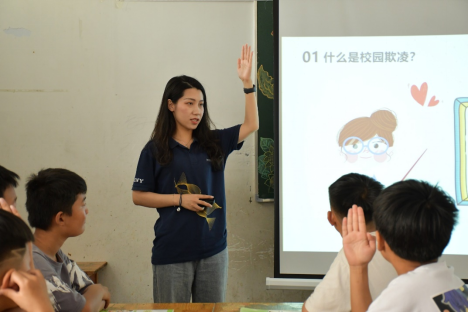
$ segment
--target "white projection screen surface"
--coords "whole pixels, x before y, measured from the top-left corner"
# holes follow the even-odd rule
[[[329,209],[328,186],[342,175],[352,171],[373,177],[386,186],[403,179],[419,179],[438,184],[456,200],[459,211],[459,220],[443,258],[462,279],[468,279],[468,168],[466,164],[466,109],[468,102],[468,1],[402,0],[377,1],[359,0],[279,0],[275,2],[277,70],[276,75],[276,154],[276,208],[277,218],[275,264],[275,277],[320,277],[326,273],[332,261],[342,246],[341,237],[325,218]],[[338,142],[339,135],[349,121],[362,117],[367,117],[379,110],[391,111],[397,125],[393,133],[393,143],[386,142],[385,154],[365,156],[348,154]],[[350,133],[349,137],[359,137],[359,133]]]

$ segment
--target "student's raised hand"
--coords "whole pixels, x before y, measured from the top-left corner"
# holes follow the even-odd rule
[[[348,216],[343,219],[342,229],[343,235],[343,248],[347,259],[350,266],[366,266],[372,259],[376,250],[376,238],[367,232],[365,219],[363,209],[354,205],[348,212]]]
[[[203,200],[206,199],[211,199],[214,197],[210,195],[198,194],[183,194],[182,197],[182,207],[189,210],[197,212],[198,211],[202,211],[205,209],[199,206],[207,207],[211,207],[211,205]]]
[[[251,52],[251,47],[246,44],[242,48],[241,57],[238,59],[237,70],[239,78],[245,83],[251,82],[251,78],[252,62],[253,52]],[[250,88],[253,86],[249,85],[251,86],[245,86]]]
[[[11,269],[4,276],[0,290],[0,295],[7,297],[17,304],[22,309],[27,312],[54,312],[49,297],[45,280],[41,272],[34,269],[27,272]]]
[[[8,205],[6,201],[2,198],[0,198],[0,209],[7,211],[17,216],[17,217],[21,218],[21,217],[18,211],[14,205]]]

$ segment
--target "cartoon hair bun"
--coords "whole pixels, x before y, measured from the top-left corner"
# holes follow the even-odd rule
[[[392,132],[396,129],[397,123],[396,117],[395,117],[394,113],[388,110],[378,110],[371,115],[370,118],[371,123],[376,127],[386,132]]]

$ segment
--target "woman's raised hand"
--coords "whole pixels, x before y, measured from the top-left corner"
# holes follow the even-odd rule
[[[247,44],[243,46],[242,47],[241,57],[238,59],[237,70],[239,78],[244,82],[248,82],[251,81],[252,60],[253,52],[251,52],[251,47]]]

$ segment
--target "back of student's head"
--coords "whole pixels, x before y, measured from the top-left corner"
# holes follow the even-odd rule
[[[348,211],[353,205],[357,205],[363,208],[367,224],[372,221],[374,201],[383,189],[383,185],[379,182],[367,176],[355,173],[351,173],[342,176],[332,184],[329,187],[329,199],[332,210],[342,218],[347,216]]]
[[[7,270],[19,265],[20,265],[25,252],[26,244],[33,241],[34,239],[33,235],[30,229],[22,219],[9,212],[0,209],[0,277],[2,277]]]
[[[28,219],[31,226],[39,229],[46,230],[50,227],[52,220],[58,212],[62,212],[68,215],[72,215],[72,207],[78,195],[86,193],[87,189],[86,183],[83,178],[71,171],[64,169],[54,169],[42,169],[38,174],[34,174],[30,176],[26,185],[26,193],[27,195],[26,206],[28,213]]]
[[[4,197],[4,193],[7,188],[11,186],[16,188],[18,184],[19,176],[15,173],[9,170],[2,166],[0,166],[0,197]]]
[[[442,255],[443,251],[450,241],[452,231],[457,222],[458,210],[453,199],[438,186],[433,186],[424,181],[406,180],[392,185],[385,189],[375,201],[374,220],[376,228],[395,254],[403,259],[423,263],[435,260]]]

